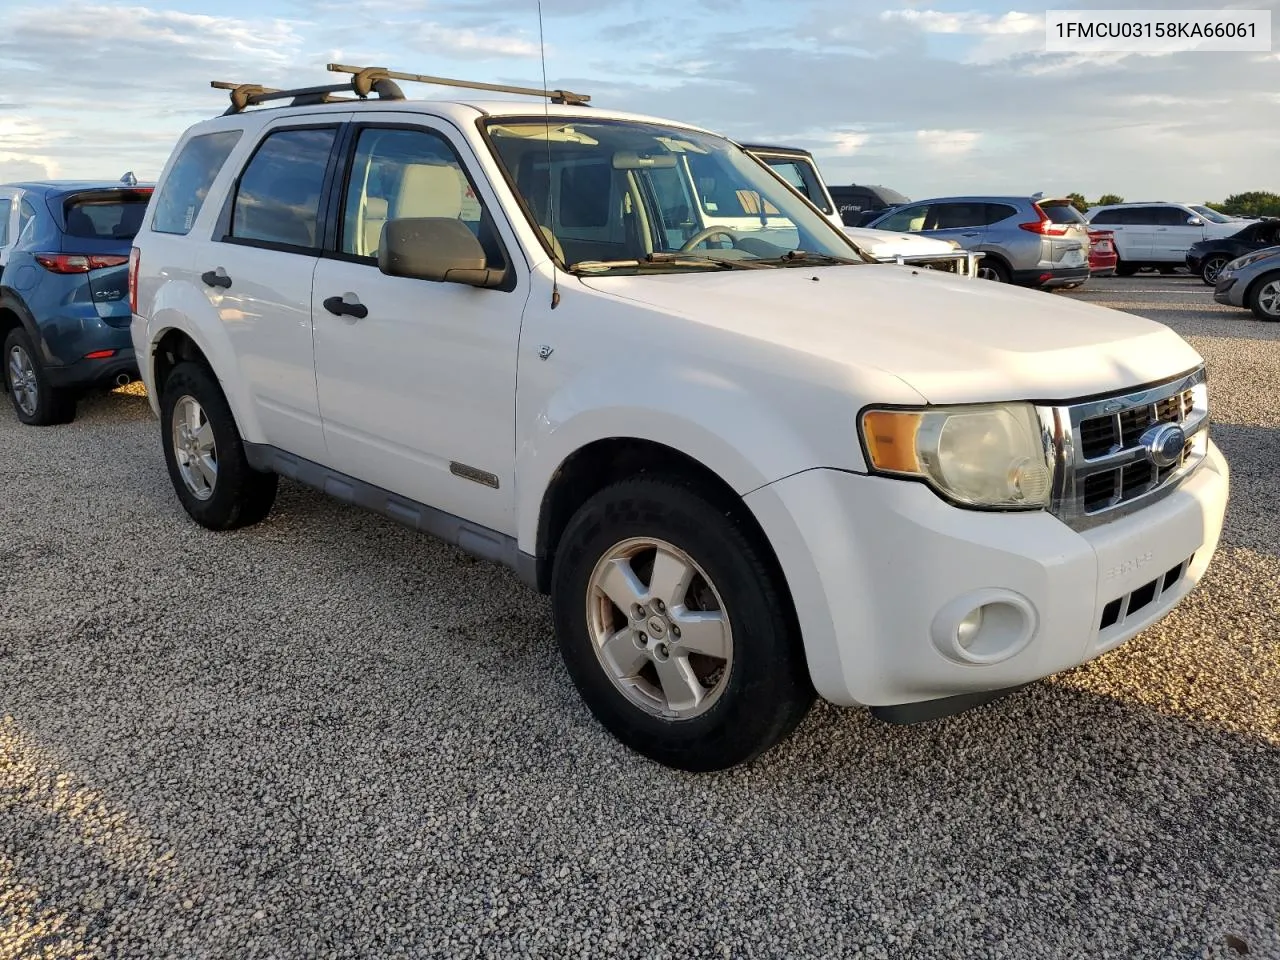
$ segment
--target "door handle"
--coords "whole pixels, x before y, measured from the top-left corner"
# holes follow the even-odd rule
[[[358,319],[365,319],[369,313],[367,307],[360,303],[354,294],[347,294],[342,297],[334,296],[326,298],[323,302],[324,309],[337,316],[348,316]]]
[[[1164,227],[1158,227],[1160,228],[1156,228],[1156,232],[1163,232],[1167,231],[1168,228]]]
[[[203,273],[201,277],[202,281],[208,286],[213,287],[229,288],[232,283],[231,279],[227,274],[224,268],[219,267],[214,270]]]
[[[982,232],[976,231],[967,231],[961,233],[961,236],[970,237],[980,236]]]

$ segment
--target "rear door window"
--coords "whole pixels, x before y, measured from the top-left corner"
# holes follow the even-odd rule
[[[979,202],[950,202],[934,205],[931,209],[925,224],[925,230],[942,230],[981,226],[986,224],[986,204]]]
[[[320,246],[319,226],[321,201],[337,131],[336,127],[276,129],[263,140],[241,175],[232,212],[231,238],[258,244],[313,250]]]
[[[79,197],[68,202],[65,209],[65,231],[68,236],[85,239],[112,240],[132,240],[140,228],[150,195],[149,191],[122,195],[115,193],[100,197]]]
[[[227,130],[193,137],[185,144],[156,196],[155,213],[152,219],[151,229],[156,232],[184,235],[190,231],[211,187],[227,158],[242,136],[241,130]]]
[[[985,205],[985,216],[984,223],[988,225],[999,223],[1013,216],[1017,213],[1017,209],[1013,206],[1008,204],[994,203],[989,203]]]
[[[1122,218],[1121,223],[1128,225],[1144,226],[1157,224],[1157,208],[1145,207],[1137,208],[1128,208],[1122,211]]]

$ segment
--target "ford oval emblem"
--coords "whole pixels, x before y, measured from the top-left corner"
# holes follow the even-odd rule
[[[1166,423],[1154,426],[1143,434],[1139,442],[1152,464],[1161,469],[1175,465],[1181,456],[1186,443],[1186,433],[1179,424]]]

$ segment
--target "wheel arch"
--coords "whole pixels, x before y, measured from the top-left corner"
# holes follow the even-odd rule
[[[1265,282],[1272,280],[1280,280],[1280,268],[1275,268],[1262,273],[1250,281],[1243,296],[1243,305],[1249,309],[1253,309],[1253,300],[1260,286]]]

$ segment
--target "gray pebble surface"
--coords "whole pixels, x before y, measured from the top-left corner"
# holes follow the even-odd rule
[[[861,711],[818,705],[792,738],[751,766],[700,777],[663,769],[621,748],[588,715],[557,659],[548,604],[505,571],[289,482],[263,525],[229,534],[207,533],[185,518],[163,471],[157,423],[136,388],[85,400],[75,424],[40,430],[20,427],[5,401],[0,426],[0,958],[690,957],[1037,958],[1280,958],[1280,357],[1280,327],[1217,305],[1194,278],[1142,276],[1093,282],[1067,296],[1151,316],[1184,334],[1209,360],[1215,436],[1232,463],[1233,493],[1222,547],[1202,586],[1167,619],[1107,656],[966,715],[912,728],[878,724]]]

